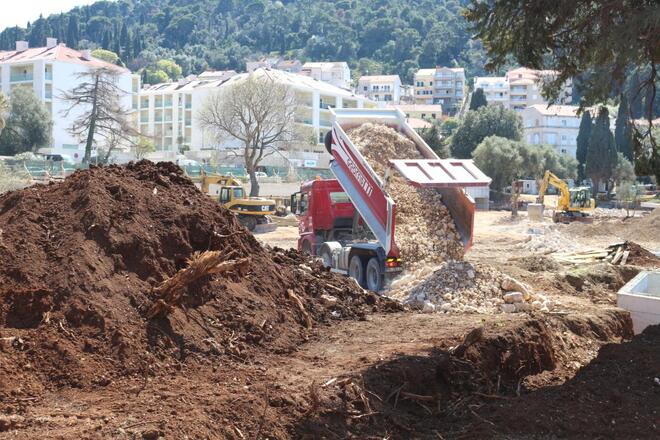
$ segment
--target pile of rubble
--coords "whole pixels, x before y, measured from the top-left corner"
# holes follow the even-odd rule
[[[460,261],[450,261],[442,264],[435,270],[428,267],[405,275],[393,283],[394,296],[414,308],[426,312],[467,313],[512,313],[531,310],[549,311],[553,304],[545,296],[533,294],[530,287],[488,266]],[[417,283],[420,278],[424,280]]]
[[[408,271],[415,271],[430,265],[437,265],[445,261],[463,259],[463,247],[451,215],[443,203],[441,194],[431,189],[417,189],[405,183],[401,177],[392,175],[387,185],[388,192],[397,204],[397,221],[395,234],[401,255]],[[422,157],[413,142],[392,128],[382,125],[367,123],[349,131],[350,138],[365,157],[376,173],[383,177],[391,159],[418,159]]]

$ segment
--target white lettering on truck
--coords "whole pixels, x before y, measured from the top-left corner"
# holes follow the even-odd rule
[[[369,183],[356,164],[352,160],[350,157],[346,157],[346,162],[347,166],[359,184],[367,195],[367,196],[371,197],[373,190],[372,186]]]

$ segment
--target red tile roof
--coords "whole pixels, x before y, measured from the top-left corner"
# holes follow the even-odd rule
[[[124,68],[93,57],[89,60],[84,58],[82,52],[69,48],[62,44],[50,48],[44,47],[36,48],[32,48],[22,51],[12,51],[0,52],[0,63],[20,63],[31,62],[40,60],[51,61],[69,62],[84,65],[93,68],[111,68],[125,70]]]

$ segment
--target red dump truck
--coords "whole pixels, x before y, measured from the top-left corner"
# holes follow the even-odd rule
[[[398,172],[411,186],[434,189],[442,194],[442,199],[450,212],[466,249],[472,245],[473,226],[475,207],[474,202],[462,189],[469,186],[488,186],[491,180],[477,168],[471,160],[441,160],[414,130],[406,122],[405,115],[399,110],[367,109],[331,109],[333,125],[325,140],[327,150],[333,157],[330,167],[336,179],[312,181],[302,184],[301,191],[291,196],[292,211],[300,215],[298,249],[319,256],[330,270],[352,276],[361,286],[378,292],[402,271],[402,263],[395,239],[396,204],[386,191],[383,180],[377,175],[346,133],[351,129],[368,122],[390,126],[411,139],[424,159],[402,160],[391,160],[387,175]],[[370,234],[365,240],[365,230]]]

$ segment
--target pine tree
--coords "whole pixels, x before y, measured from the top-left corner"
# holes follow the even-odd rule
[[[577,145],[576,158],[578,161],[578,181],[581,182],[586,178],[585,169],[589,140],[591,136],[592,128],[593,124],[591,115],[589,111],[585,111],[582,116],[576,141]]]
[[[632,128],[630,119],[628,116],[628,102],[625,94],[621,94],[620,102],[616,120],[615,137],[615,142],[617,151],[623,154],[625,158],[632,162],[633,162],[632,140]]]
[[[476,110],[480,107],[488,105],[484,92],[482,88],[477,88],[472,95],[470,102],[469,110]]]
[[[597,193],[600,182],[610,180],[617,163],[617,153],[613,135],[610,130],[609,114],[607,108],[602,107],[595,122],[589,139],[586,160],[586,175],[591,179],[595,194]]]

